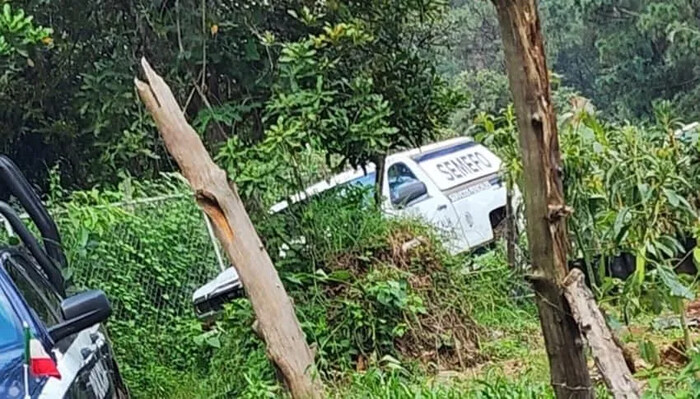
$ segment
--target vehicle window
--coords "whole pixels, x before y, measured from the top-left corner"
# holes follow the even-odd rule
[[[353,185],[362,187],[366,187],[373,188],[375,182],[376,176],[375,172],[370,172],[370,173],[354,179],[344,184],[351,185]]]
[[[60,321],[59,313],[60,309],[60,299],[50,286],[44,277],[29,263],[19,256],[10,256],[5,263],[6,269],[17,288],[31,309],[42,322],[48,327],[55,325]]]
[[[393,205],[403,205],[404,199],[401,188],[413,183],[420,182],[420,181],[406,165],[402,163],[393,164],[388,170],[387,175],[388,186],[389,184],[390,198]]]
[[[371,172],[348,181],[328,190],[326,194],[334,195],[336,193],[342,196],[346,196],[349,194],[361,194],[363,198],[368,200],[373,198],[376,176],[376,172]]]
[[[13,346],[21,342],[22,342],[22,331],[16,315],[4,293],[0,289],[0,348],[5,348],[9,346]]]

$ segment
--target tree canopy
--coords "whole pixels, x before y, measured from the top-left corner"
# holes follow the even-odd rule
[[[381,152],[404,146],[414,146],[436,137],[451,119],[458,133],[465,133],[480,111],[496,111],[509,103],[496,14],[488,2],[463,0],[315,2],[288,0],[271,3],[246,0],[239,2],[168,0],[157,2],[82,2],[62,0],[49,2],[28,1],[5,3],[0,28],[0,57],[4,75],[0,83],[0,151],[13,157],[34,181],[45,187],[47,171],[58,164],[66,185],[75,188],[115,183],[126,175],[152,177],[172,167],[143,108],[137,103],[131,84],[139,57],[146,56],[172,83],[176,95],[211,150],[218,152],[239,143],[246,147],[295,130],[295,143],[320,147],[333,157],[330,167],[363,164]],[[685,1],[545,0],[540,3],[550,66],[561,86],[591,99],[609,117],[644,119],[653,117],[653,102],[671,99],[681,117],[697,114],[700,96],[698,56],[700,4]]]

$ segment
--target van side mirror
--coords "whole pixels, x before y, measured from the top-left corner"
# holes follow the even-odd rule
[[[64,321],[50,328],[49,333],[54,342],[57,342],[64,338],[94,325],[105,321],[111,315],[112,311],[111,306],[104,292],[100,290],[92,290],[80,293],[63,300],[61,304],[61,309]]]
[[[402,207],[407,206],[411,202],[427,194],[427,189],[426,185],[422,182],[418,180],[413,180],[408,182],[401,184],[396,188],[395,196],[393,196],[392,201],[393,204]]]

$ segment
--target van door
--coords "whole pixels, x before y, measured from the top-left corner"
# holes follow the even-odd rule
[[[402,161],[387,162],[385,176],[382,193],[385,198],[384,209],[386,214],[411,217],[419,217],[432,225],[447,238],[446,242],[448,250],[454,254],[470,247],[465,239],[459,218],[452,203],[416,165],[412,165],[412,161],[407,159]]]
[[[483,146],[474,142],[468,141],[415,157],[415,161],[421,170],[428,174],[453,206],[461,222],[466,240],[472,248],[488,243],[494,239],[493,225],[497,223],[501,214],[505,214],[506,195],[504,186],[499,177],[501,161],[496,155]]]

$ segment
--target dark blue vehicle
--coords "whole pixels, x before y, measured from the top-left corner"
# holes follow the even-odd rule
[[[129,398],[128,392],[120,376],[103,323],[111,313],[110,305],[103,291],[93,290],[68,296],[61,271],[67,264],[56,225],[24,177],[8,158],[0,156],[0,215],[18,237],[21,245],[13,245],[0,241],[0,398],[55,398],[78,399]],[[24,328],[25,324],[57,366],[62,378],[25,376],[25,351]],[[13,208],[7,203],[11,200],[22,207],[42,236],[40,241],[33,235]]]

